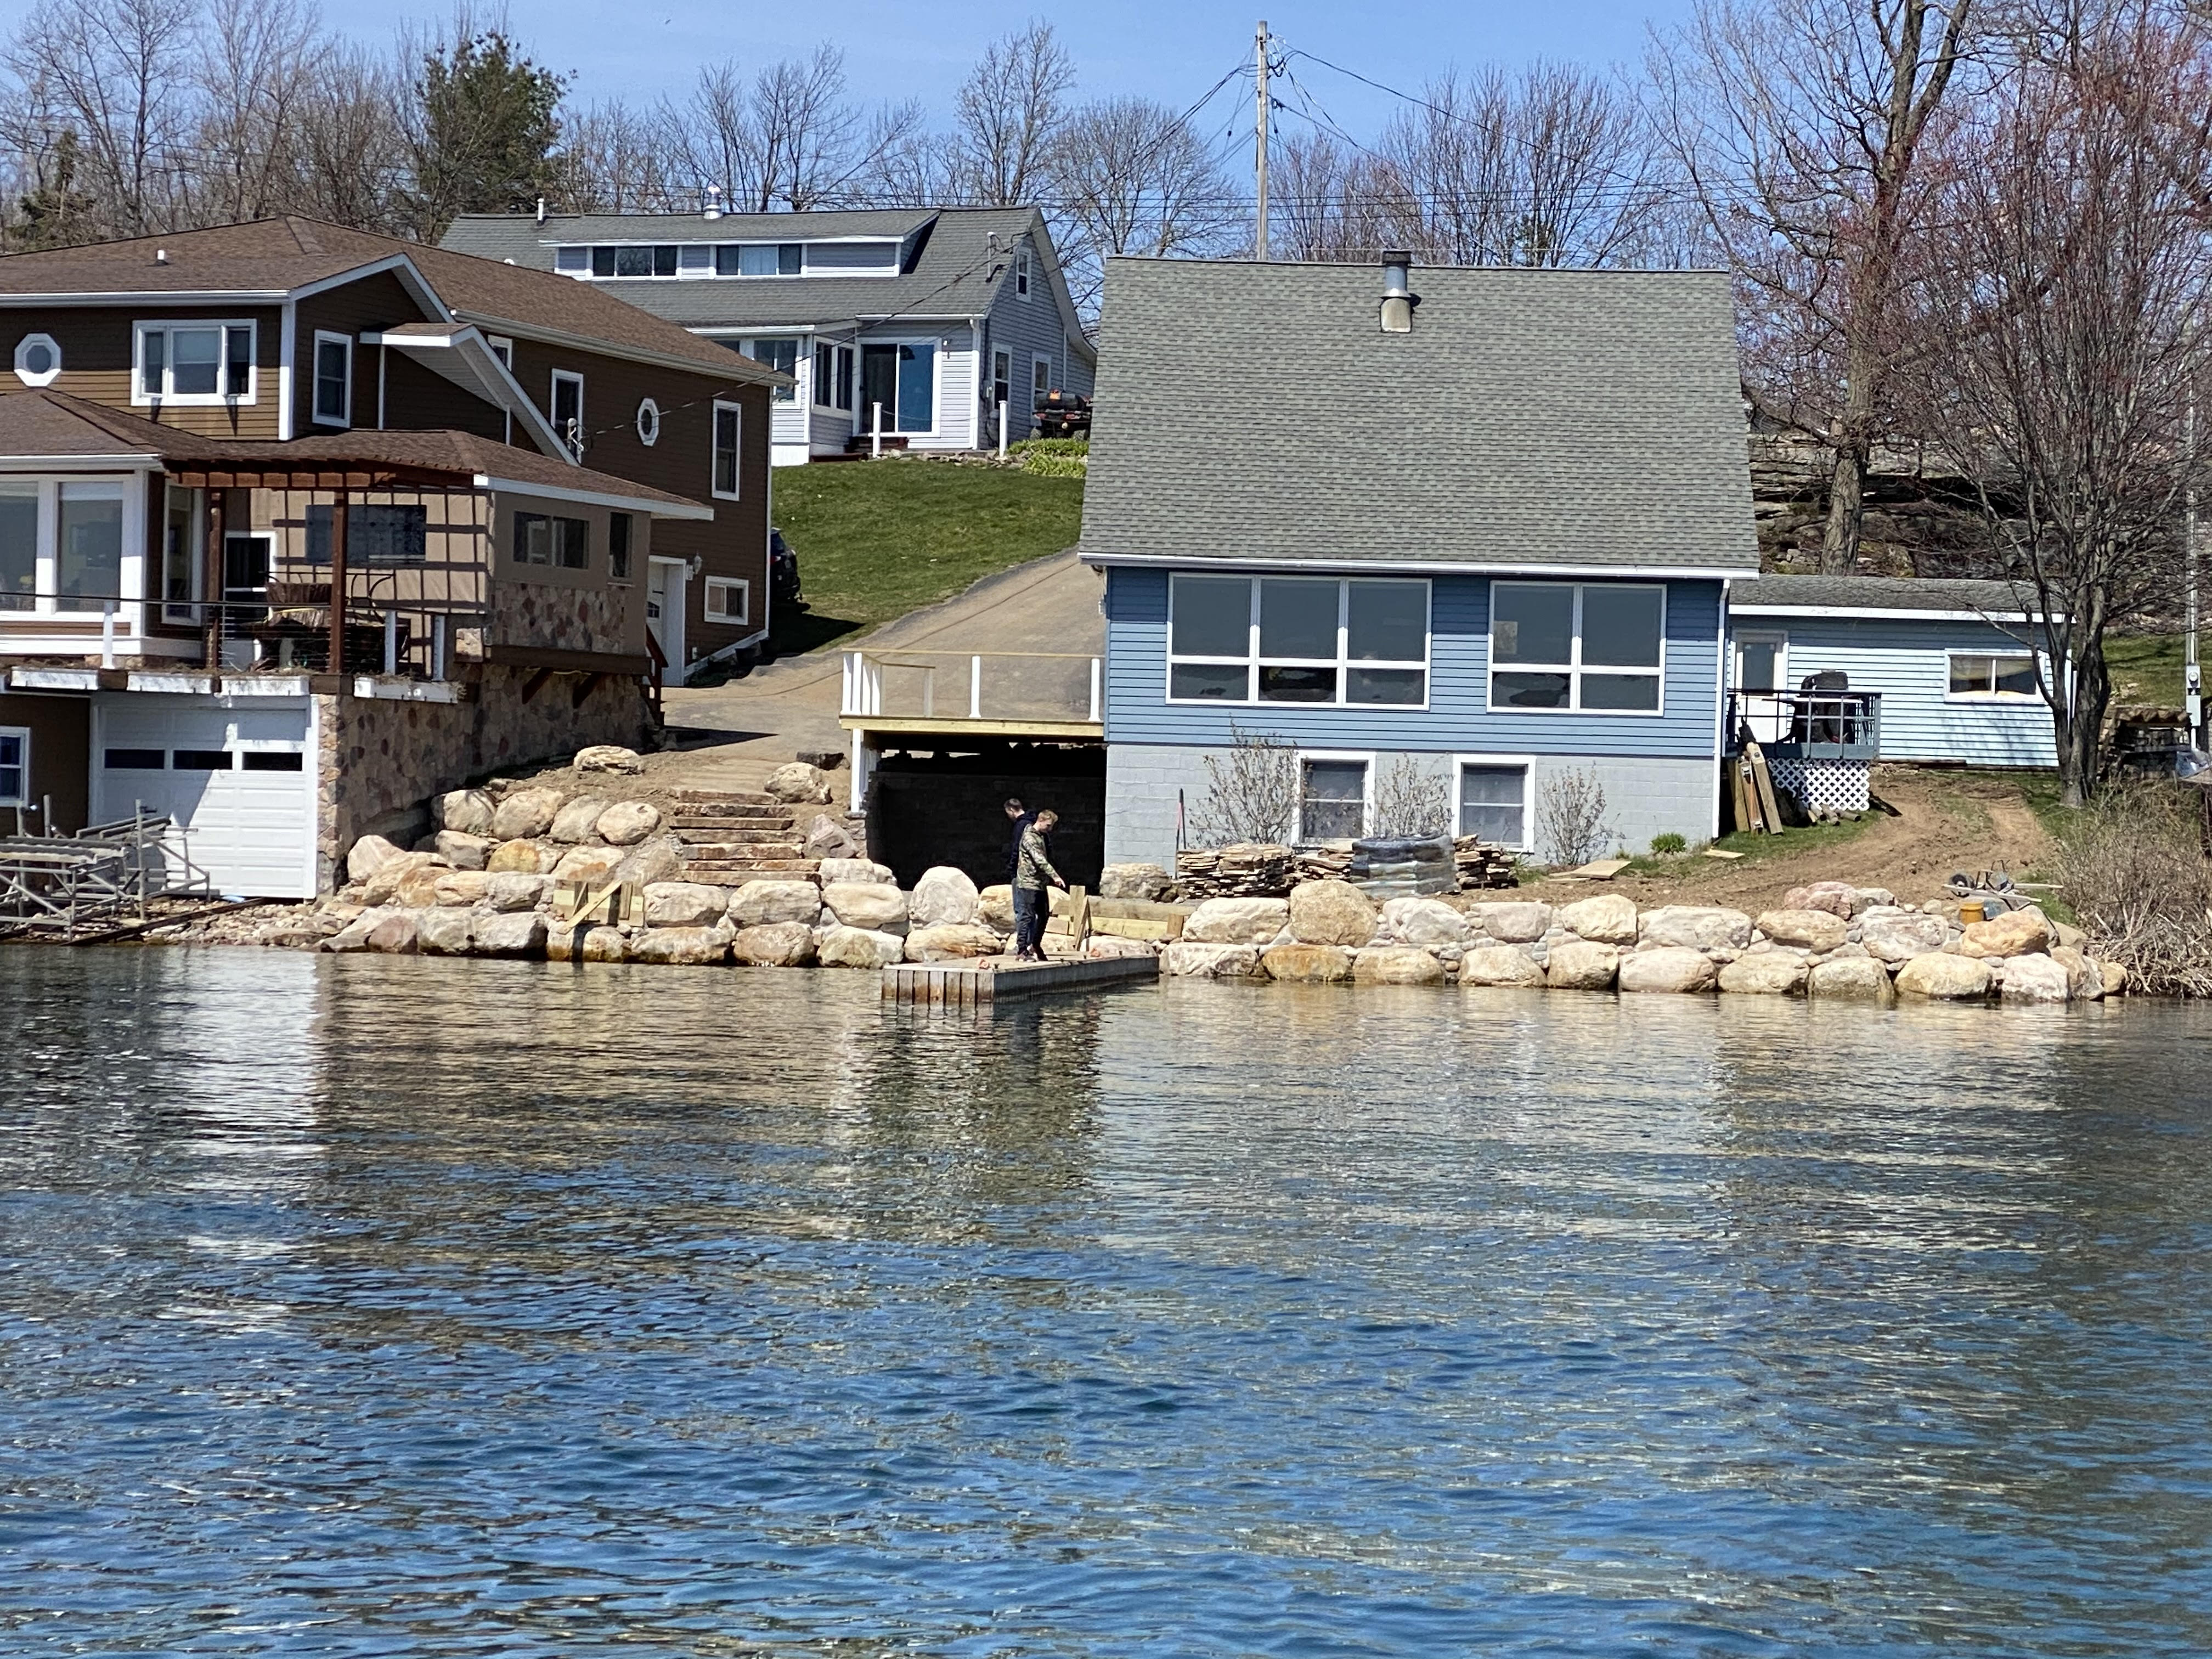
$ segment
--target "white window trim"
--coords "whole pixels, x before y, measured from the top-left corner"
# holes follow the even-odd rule
[[[872,337],[856,342],[856,348],[869,346],[929,345],[933,356],[933,392],[931,425],[927,428],[901,428],[897,424],[897,402],[896,388],[892,402],[885,406],[888,423],[884,429],[884,437],[927,438],[939,436],[944,428],[943,411],[947,362],[953,353],[944,345],[942,337],[935,334],[915,334],[893,337]],[[871,415],[862,388],[862,368],[865,359],[863,355],[855,359],[855,415],[861,434],[869,433]]]
[[[1489,597],[1489,626],[1483,635],[1485,711],[1494,714],[1553,717],[1570,716],[1606,719],[1661,719],[1666,714],[1668,594],[1667,584],[1654,582],[1576,582],[1500,579],[1492,581]],[[1583,593],[1592,586],[1613,588],[1635,587],[1656,590],[1660,595],[1659,661],[1656,668],[1603,665],[1586,667],[1581,663]],[[1497,612],[1497,589],[1501,586],[1569,586],[1574,590],[1571,655],[1574,660],[1569,665],[1522,663],[1498,665],[1493,655]],[[1499,672],[1564,672],[1570,674],[1571,704],[1565,708],[1547,708],[1497,704],[1493,700],[1495,677]],[[1602,676],[1622,675],[1657,676],[1657,706],[1651,709],[1589,708],[1580,706],[1581,678],[1585,672]]]
[[[252,319],[140,319],[133,322],[131,406],[216,407],[256,404],[258,398],[258,325]],[[228,331],[235,327],[248,330],[247,389],[241,396],[218,391],[212,393],[177,393],[167,389],[174,370],[173,352],[164,343],[164,392],[158,396],[148,394],[143,388],[144,340],[149,332],[159,331],[166,335],[175,330],[213,329],[223,331],[223,354],[218,357],[218,381],[227,363]]]
[[[2043,708],[2047,706],[2040,692],[2024,693],[1997,691],[1957,692],[1951,690],[1953,664],[1957,658],[1971,658],[2032,661],[2042,679],[2048,681],[2047,665],[2040,652],[2018,648],[2007,650],[1957,647],[1946,649],[1944,665],[1944,700],[1947,704]]]
[[[1760,694],[1747,690],[1743,684],[1741,668],[1742,647],[1746,642],[1771,643],[1777,647],[1775,672],[1778,683],[1772,690],[1778,693],[1789,690],[1788,660],[1789,634],[1784,630],[1768,628],[1751,628],[1735,632],[1730,641],[1729,689],[1741,696]]]
[[[744,409],[741,403],[717,398],[712,404],[709,436],[709,493],[714,499],[733,501],[742,500],[744,459]],[[736,463],[732,473],[736,487],[727,492],[717,488],[716,475],[718,471],[720,416],[725,410],[734,412],[737,416]]]
[[[1461,820],[1461,787],[1464,769],[1471,766],[1501,769],[1519,767],[1523,774],[1522,838],[1519,843],[1499,843],[1512,851],[1533,852],[1535,799],[1534,772],[1537,757],[1527,754],[1456,753],[1451,757],[1452,800],[1451,811],[1455,837],[1466,833]]]
[[[1026,302],[1032,295],[1034,288],[1032,263],[1030,251],[1025,246],[1017,250],[1014,261],[1015,294],[1018,299]]]
[[[661,412],[656,400],[648,396],[640,401],[635,417],[636,434],[641,445],[649,448],[656,444],[661,431],[662,420]]]
[[[15,345],[14,356],[14,374],[22,385],[33,388],[49,386],[63,372],[64,361],[61,348],[51,335],[42,332],[33,332],[24,336]],[[42,373],[25,368],[25,358],[30,348],[43,343],[52,354],[52,368]]]
[[[18,740],[20,769],[21,779],[21,793],[13,796],[0,793],[0,807],[22,807],[31,805],[32,767],[32,733],[28,727],[0,725],[0,738],[13,738]],[[46,826],[41,824],[40,833],[53,833]]]
[[[548,423],[553,426],[557,438],[570,447],[572,455],[580,459],[585,446],[585,378],[580,373],[557,368],[551,371],[549,384],[549,400],[546,410]],[[573,438],[558,428],[559,388],[563,381],[573,381],[576,387],[576,432]]]
[[[161,603],[161,617],[165,623],[191,626],[203,621],[201,605],[204,602],[205,544],[208,520],[204,492],[164,485],[159,545],[154,550],[155,599]],[[188,599],[173,602],[167,597],[167,513],[170,490],[193,497],[193,527],[186,554]]]
[[[710,577],[706,580],[702,599],[702,616],[707,622],[728,626],[750,626],[750,580],[745,579]],[[729,616],[726,597],[733,589],[739,599],[738,615]],[[725,596],[723,614],[715,614],[714,603],[718,593]]]
[[[1257,693],[1260,653],[1260,581],[1298,578],[1245,576],[1250,595],[1246,656],[1176,655],[1174,647],[1175,584],[1184,577],[1219,579],[1208,571],[1176,572],[1170,576],[1163,690],[1164,702],[1177,707],[1262,707],[1273,709],[1327,709],[1399,713],[1426,712],[1433,700],[1434,584],[1420,578],[1371,578],[1352,575],[1322,575],[1303,579],[1336,581],[1340,591],[1337,638],[1338,700],[1324,703],[1259,698]],[[1351,659],[1348,656],[1348,586],[1354,580],[1419,581],[1425,592],[1424,658],[1418,664],[1409,660]],[[1343,700],[1346,675],[1352,667],[1422,671],[1424,696],[1419,702],[1391,703],[1352,702]],[[1247,666],[1247,696],[1242,700],[1218,698],[1178,698],[1173,695],[1174,669],[1179,664]],[[1271,659],[1277,665],[1329,666],[1322,659]]]
[[[1308,762],[1356,763],[1363,764],[1361,837],[1371,834],[1373,828],[1377,750],[1295,750],[1294,763],[1298,769],[1292,839],[1294,843],[1306,841],[1304,820],[1304,773]]]
[[[350,336],[335,331],[318,330],[313,335],[310,365],[310,423],[335,428],[350,428],[354,392],[354,341]],[[344,389],[346,413],[342,418],[324,415],[319,409],[322,377],[319,367],[321,348],[325,343],[339,344],[345,352]]]
[[[100,621],[106,612],[99,601],[89,610],[69,610],[59,592],[59,521],[63,487],[91,485],[117,490],[122,505],[117,630],[119,636],[137,637],[142,634],[143,608],[146,602],[149,556],[146,474],[39,478],[39,524],[35,570],[38,595],[33,610],[0,614],[76,621]]]
[[[1041,398],[1053,388],[1052,384],[1055,377],[1054,372],[1054,360],[1048,353],[1032,353],[1030,360],[1031,372],[1031,413],[1034,414]],[[1036,385],[1036,368],[1042,365],[1045,370],[1043,389],[1039,389]]]
[[[489,335],[483,337],[486,347],[512,374],[513,370],[514,342],[511,337]]]

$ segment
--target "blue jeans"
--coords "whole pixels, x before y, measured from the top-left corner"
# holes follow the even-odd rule
[[[1046,890],[1016,887],[1012,890],[1015,916],[1014,948],[1017,955],[1027,956],[1039,953],[1049,908]]]

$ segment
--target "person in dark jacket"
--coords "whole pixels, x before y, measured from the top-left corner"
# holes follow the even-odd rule
[[[1022,837],[1033,818],[1018,798],[1008,798],[1004,804],[1004,811],[1012,825],[1007,865],[1008,880],[1012,881],[1018,866]]]
[[[1049,860],[1048,835],[1058,821],[1054,813],[1047,809],[1036,814],[1020,836],[1012,891],[1016,918],[1015,953],[1018,960],[1042,961],[1042,941],[1048,913],[1048,885],[1066,888],[1066,884]]]

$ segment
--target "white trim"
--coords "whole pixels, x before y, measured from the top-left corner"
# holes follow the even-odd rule
[[[702,619],[708,623],[728,626],[747,627],[750,625],[750,579],[710,576],[705,579],[702,592]],[[727,614],[726,595],[733,588],[739,595],[739,615],[733,617]],[[718,616],[714,610],[714,602],[719,592],[725,599],[723,613]]]
[[[584,374],[574,370],[553,368],[550,374],[547,410],[548,423],[553,429],[569,459],[579,465],[586,447],[586,385]],[[573,381],[575,386],[575,430],[573,435],[561,430],[559,410],[561,386],[564,381]]]
[[[21,807],[29,805],[32,781],[32,732],[27,726],[0,726],[0,739],[13,738],[18,740],[17,768],[21,775],[20,792],[13,796],[0,792],[0,807]],[[39,834],[52,834],[52,830],[41,823]]]
[[[738,501],[742,499],[744,451],[744,409],[742,404],[733,400],[716,399],[711,404],[710,420],[709,485],[711,495],[719,500]],[[726,409],[737,416],[736,441],[734,447],[733,489],[726,491],[719,488],[717,477],[720,455],[720,434],[721,414]]]
[[[1717,842],[1721,833],[1722,772],[1725,763],[1725,715],[1729,675],[1730,596],[1732,582],[1723,582],[1718,607],[1713,737],[1714,786],[1709,818],[1708,840]]]
[[[1336,655],[1332,662],[1319,659],[1272,658],[1278,666],[1333,667],[1337,674],[1337,697],[1327,702],[1263,698],[1258,696],[1258,675],[1263,662],[1261,647],[1261,576],[1242,576],[1249,586],[1247,653],[1241,658],[1224,655],[1177,654],[1174,648],[1175,583],[1184,577],[1205,579],[1213,572],[1182,570],[1170,575],[1162,695],[1164,704],[1176,707],[1243,707],[1425,712],[1431,708],[1433,689],[1433,583],[1423,582],[1425,608],[1424,657],[1418,665],[1407,659],[1355,659],[1349,656],[1348,625],[1349,586],[1352,581],[1376,579],[1353,575],[1319,575],[1296,579],[1333,581],[1338,587]],[[1418,667],[1423,677],[1423,696],[1418,703],[1350,702],[1344,696],[1348,673],[1356,667],[1407,672]],[[1243,699],[1176,697],[1173,693],[1174,672],[1177,664],[1223,666],[1241,665],[1246,669],[1247,694]]]
[[[1309,763],[1360,763],[1363,767],[1361,837],[1372,832],[1377,750],[1295,750],[1293,760],[1298,769],[1292,831],[1293,842],[1306,842],[1304,820],[1304,769]]]
[[[1468,833],[1461,818],[1462,773],[1468,766],[1502,769],[1519,767],[1523,774],[1522,814],[1522,840],[1518,843],[1497,843],[1516,852],[1531,852],[1534,849],[1534,830],[1535,796],[1534,776],[1537,757],[1527,754],[1469,753],[1455,753],[1451,756],[1451,811],[1454,837]]]
[[[1489,627],[1485,635],[1484,712],[1514,715],[1589,716],[1602,718],[1658,719],[1665,717],[1668,644],[1668,590],[1664,583],[1523,583],[1509,578],[1492,580],[1487,599]],[[1658,630],[1659,661],[1653,668],[1638,665],[1586,665],[1582,661],[1583,590],[1589,586],[1649,587],[1657,592],[1661,600]],[[1497,587],[1501,586],[1571,586],[1573,589],[1571,660],[1567,665],[1516,663],[1501,666],[1496,659]],[[1499,673],[1562,673],[1569,675],[1571,702],[1565,707],[1547,708],[1496,704],[1493,699],[1495,677]],[[1589,708],[1581,702],[1581,681],[1587,673],[1601,678],[1656,678],[1656,705],[1650,709]]]
[[[1742,568],[1586,566],[1460,561],[1298,557],[1261,558],[1194,557],[1189,555],[1101,554],[1085,550],[1078,555],[1079,562],[1096,567],[1163,568],[1194,574],[1213,569],[1230,574],[1462,575],[1652,581],[1698,580],[1729,581],[1746,575]]]
[[[1796,606],[1737,603],[1730,605],[1730,615],[1784,617],[1895,619],[1921,621],[1978,622],[1996,623],[2031,623],[2039,619],[2029,613],[2014,611],[1948,611],[1864,606]],[[2064,621],[2063,613],[2054,613],[2050,621]]]
[[[310,378],[310,407],[311,424],[333,428],[351,428],[354,397],[354,340],[349,335],[320,329],[313,331],[311,344]],[[322,345],[327,342],[343,348],[345,366],[343,374],[345,413],[342,417],[324,415],[319,408],[321,381],[319,355]]]
[[[132,320],[130,404],[132,408],[250,406],[258,404],[259,390],[258,325],[253,319],[222,319],[142,318]],[[217,334],[218,353],[216,361],[216,391],[210,392],[178,392],[172,389],[175,366],[173,337],[176,331],[204,331],[210,330]],[[243,328],[248,331],[247,384],[244,393],[234,394],[222,389],[228,373],[229,330]],[[161,392],[149,394],[144,389],[144,343],[149,334],[160,332],[165,339]],[[280,392],[284,386],[280,360]]]
[[[1948,705],[1972,705],[1983,707],[2042,708],[2047,705],[2039,686],[2049,679],[2043,652],[2032,649],[2001,650],[1962,647],[1946,649],[1944,663],[1944,702]],[[1951,690],[1954,662],[1960,658],[1985,659],[1992,663],[1992,685],[1996,678],[1996,663],[2002,660],[2027,662],[2038,677],[2039,690],[2028,693],[1991,691],[1956,692]]]
[[[44,387],[51,385],[62,373],[65,365],[62,349],[51,335],[41,331],[24,335],[16,343],[14,353],[14,374],[21,383],[29,387]],[[29,370],[24,365],[25,356],[32,347],[42,344],[49,350],[52,365],[45,371]],[[0,728],[3,732],[14,728]]]
[[[606,492],[504,478],[480,473],[471,478],[474,488],[562,501],[611,507],[658,518],[710,522],[715,516],[714,509],[702,504],[673,502],[656,498],[634,497]]]
[[[470,322],[483,331],[497,330],[501,335],[574,349],[594,355],[740,382],[773,385],[787,378],[735,353],[727,353],[727,366],[680,355],[619,344],[605,339],[488,314],[454,312],[453,317]]]
[[[1031,351],[1030,356],[1031,373],[1030,399],[1030,413],[1033,424],[1040,398],[1053,389],[1053,361],[1050,354]],[[1041,363],[1045,368],[1045,386],[1041,391],[1036,386],[1036,368]]]
[[[1034,296],[1034,269],[1030,250],[1025,246],[1016,248],[1012,260],[1015,298],[1025,303]]]
[[[635,428],[641,445],[648,447],[654,447],[661,433],[661,412],[656,401],[649,396],[640,400],[635,416]]]
[[[294,439],[297,435],[294,406],[295,380],[294,359],[296,349],[297,321],[296,304],[288,300],[279,309],[280,336],[277,369],[277,437],[280,441]],[[134,389],[137,385],[134,362]]]

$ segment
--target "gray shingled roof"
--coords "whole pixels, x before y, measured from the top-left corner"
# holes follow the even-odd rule
[[[2027,613],[2036,598],[2033,586],[2002,580],[1781,574],[1763,576],[1731,588],[1730,609],[1736,613],[1778,607],[1875,611],[1929,611],[2011,615]]]
[[[641,278],[593,280],[588,286],[624,299],[658,317],[689,328],[766,328],[871,320],[884,317],[964,318],[988,311],[999,285],[1007,280],[1005,252],[1024,232],[1034,232],[1041,249],[1051,244],[1036,209],[863,210],[760,215],[587,215],[550,217],[541,224],[532,216],[463,216],[453,222],[441,246],[550,271],[558,246],[623,242],[708,243],[903,236],[925,225],[928,227],[908,270],[893,276],[800,276],[771,279]],[[1070,329],[1078,352],[1089,349],[1079,332]]]
[[[1108,265],[1082,546],[1086,557],[1247,558],[1755,571],[1758,566],[1729,283],[1722,273],[1415,267],[1411,285],[1421,300],[1410,335],[1381,333],[1377,266],[1116,258]]]

